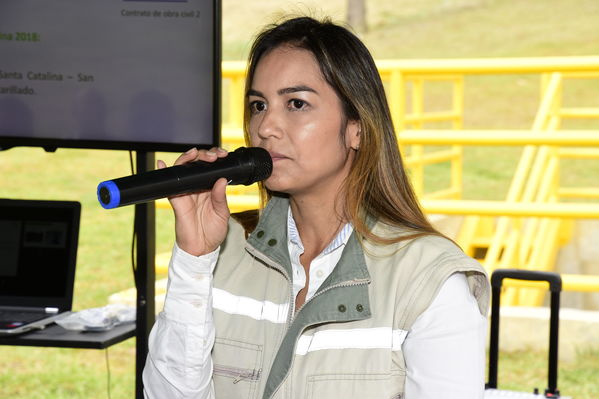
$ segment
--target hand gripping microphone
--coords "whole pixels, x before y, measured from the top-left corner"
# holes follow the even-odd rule
[[[215,162],[196,161],[181,165],[154,170],[112,180],[102,182],[98,185],[97,192],[98,199],[103,208],[110,209],[122,206],[145,202],[174,195],[188,193],[211,189],[216,181],[223,177],[227,179],[231,185],[249,185],[268,178],[272,172],[272,160],[268,151],[258,147],[240,147],[223,158],[218,158]]]

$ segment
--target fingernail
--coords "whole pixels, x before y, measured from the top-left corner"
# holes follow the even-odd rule
[[[196,148],[194,147],[185,152],[185,154],[189,154],[196,150]]]
[[[206,154],[209,155],[216,155],[216,153],[212,151],[207,151]]]
[[[220,152],[226,152],[228,151],[224,149],[219,147],[217,150]]]

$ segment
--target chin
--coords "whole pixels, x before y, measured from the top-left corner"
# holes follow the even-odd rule
[[[287,193],[286,187],[284,185],[278,184],[274,184],[267,182],[265,182],[264,186],[270,191],[274,193]]]
[[[264,185],[266,189],[267,189],[275,195],[280,196],[288,197],[291,193],[292,189],[287,185],[279,184],[271,182],[267,180]]]
[[[298,178],[294,178],[289,176],[281,177],[283,176],[277,176],[274,171],[273,174],[269,178],[264,181],[264,186],[270,191],[274,193],[279,193],[283,195],[288,196],[293,195],[299,191],[302,191],[302,186],[297,185],[304,182]]]

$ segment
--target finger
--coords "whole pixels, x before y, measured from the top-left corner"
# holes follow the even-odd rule
[[[217,157],[222,158],[227,156],[228,155],[228,151],[225,149],[219,147],[219,148],[216,149]]]
[[[216,212],[221,215],[228,215],[229,212],[226,195],[226,188],[228,183],[226,178],[220,178],[214,185],[211,191],[211,198],[213,206]]]
[[[212,162],[219,158],[225,157],[228,153],[227,151],[221,148],[217,147],[213,147],[208,150],[198,150],[195,157],[193,161],[197,161],[199,160],[208,162]]]
[[[173,165],[179,165],[191,162],[200,161],[213,162],[218,158],[217,153],[217,147],[214,147],[209,150],[199,150],[196,148],[191,149],[179,156]]]
[[[228,155],[228,151],[220,147],[213,147],[209,149],[206,154],[210,155],[208,156],[214,156],[212,155],[213,153],[219,158],[225,157]]]
[[[166,167],[167,166],[165,162],[162,160],[157,160],[157,169],[162,169]]]
[[[199,150],[198,149],[194,147],[179,156],[174,163],[174,165],[180,165],[191,161],[195,159]]]
[[[216,148],[212,148],[209,150],[199,150],[194,160],[195,161],[199,160],[208,162],[212,162],[217,159],[217,153]]]

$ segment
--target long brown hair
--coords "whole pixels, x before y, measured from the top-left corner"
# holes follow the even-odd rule
[[[270,51],[282,45],[305,49],[313,54],[327,83],[335,90],[342,103],[342,108],[346,119],[360,122],[360,146],[346,181],[342,193],[346,196],[344,214],[362,237],[381,243],[390,243],[425,234],[439,234],[430,224],[421,210],[405,171],[398,146],[387,101],[381,79],[371,54],[360,40],[347,29],[328,20],[318,21],[309,17],[297,17],[268,27],[257,36],[250,51],[246,84],[246,94],[251,87],[256,68],[261,58]],[[368,219],[373,219],[392,226],[400,226],[408,229],[410,234],[394,237],[381,237],[372,233]],[[249,108],[246,95],[246,104],[244,114],[244,130],[246,142],[249,143]],[[273,195],[264,186],[260,185],[262,200],[266,201]]]

